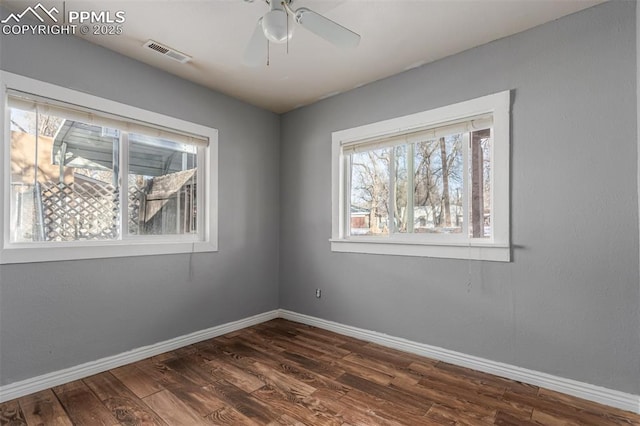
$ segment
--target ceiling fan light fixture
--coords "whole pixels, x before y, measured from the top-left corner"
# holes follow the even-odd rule
[[[307,8],[291,9],[290,5],[293,0],[265,0],[271,9],[258,20],[243,56],[243,61],[247,66],[255,67],[265,63],[269,65],[269,42],[283,44],[292,38],[294,25],[289,25],[289,14],[292,18],[292,24],[297,24],[338,47],[345,48],[357,46],[360,40],[360,35],[325,17]]]
[[[272,9],[266,14],[264,16],[262,20],[262,26],[265,37],[270,41],[276,43],[284,43],[292,36],[292,31],[288,31],[289,29],[287,23],[288,17],[286,12],[282,9]]]

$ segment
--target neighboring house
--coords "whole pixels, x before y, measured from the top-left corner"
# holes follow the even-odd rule
[[[351,213],[350,217],[350,221],[351,235],[361,235],[369,233],[370,223],[370,209],[358,207],[352,205],[350,208]]]
[[[11,131],[11,181],[12,185],[34,185],[36,177],[36,140],[35,135],[18,131]],[[72,169],[61,169],[56,163],[53,158],[53,137],[41,136],[38,139],[38,156],[37,180],[41,182],[53,181],[58,182],[62,173],[63,183],[73,183],[73,173]]]

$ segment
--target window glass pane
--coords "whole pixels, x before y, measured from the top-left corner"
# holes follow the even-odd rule
[[[197,148],[194,146],[138,134],[133,133],[129,135],[129,166],[128,175],[129,191],[128,226],[130,235],[160,235],[193,234],[197,233]]]
[[[119,139],[117,131],[48,115],[11,108],[11,147],[10,152],[11,172],[10,217],[12,242],[107,240],[118,238],[118,194],[114,170],[117,165],[117,148]]]
[[[13,108],[10,112],[10,130],[11,134],[10,159],[11,165],[10,188],[10,238],[12,242],[25,242],[34,241],[34,203],[35,153],[36,113],[24,111]]]
[[[470,180],[470,208],[471,214],[469,226],[469,236],[475,238],[490,238],[492,233],[491,220],[491,134],[490,129],[485,129],[480,131],[472,132],[470,139]]]
[[[408,196],[410,194],[408,190],[409,184],[409,179],[408,170],[412,167],[407,163],[411,161],[410,155],[408,152],[413,146],[402,145],[394,148],[394,168],[395,172],[394,179],[394,193],[395,197],[394,210],[394,227],[393,231],[397,233],[403,233],[412,232],[413,228],[410,223],[411,217],[411,213],[408,207],[409,203]]]
[[[391,147],[363,152],[355,153],[351,155],[350,222],[350,234],[355,236],[360,235],[387,235],[389,231],[389,213],[388,208],[390,195],[389,190],[389,164]]]
[[[414,194],[413,213],[414,233],[458,233],[462,232],[463,214],[463,161],[462,146],[463,134],[455,134],[433,140],[425,141],[414,144]]]

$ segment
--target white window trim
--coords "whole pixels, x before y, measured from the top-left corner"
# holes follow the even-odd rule
[[[494,261],[510,261],[511,252],[510,243],[510,93],[509,90],[466,101],[405,116],[334,132],[332,134],[332,235],[330,242],[332,251],[339,252],[463,259],[472,259]],[[493,113],[493,167],[491,176],[493,193],[492,200],[492,237],[488,239],[467,239],[457,242],[451,240],[443,241],[442,236],[409,236],[399,235],[370,237],[350,236],[346,235],[347,214],[345,204],[346,191],[343,146],[354,142],[376,138],[391,137],[423,128],[479,115]]]
[[[212,128],[102,98],[8,72],[0,71],[0,126],[3,142],[0,151],[0,188],[2,192],[2,206],[0,210],[0,264],[120,257],[202,252],[213,252],[218,250],[218,230],[217,226],[218,212],[218,130]],[[8,99],[7,92],[8,88],[76,105],[191,134],[203,136],[209,140],[208,148],[199,148],[205,151],[205,175],[203,192],[206,214],[200,223],[204,225],[202,242],[178,236],[169,238],[165,237],[136,238],[112,241],[48,242],[44,244],[20,243],[11,243],[9,238],[10,184],[10,135]]]

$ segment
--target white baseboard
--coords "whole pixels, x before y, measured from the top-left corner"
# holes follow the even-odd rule
[[[373,331],[350,326],[286,310],[281,309],[267,312],[186,335],[87,363],[24,380],[0,387],[0,403],[96,374],[205,340],[271,320],[278,317],[313,326],[396,349],[530,384],[640,414],[640,395],[635,395],[527,369],[400,338]]]
[[[387,335],[379,332],[371,331],[281,309],[280,317],[289,320],[313,326],[381,345],[460,366],[465,367],[525,383],[549,389],[595,402],[640,414],[640,395],[635,395],[548,374],[474,356],[442,348]]]
[[[205,340],[271,320],[279,317],[279,310],[275,310],[192,333],[154,344],[72,367],[38,376],[0,387],[0,403],[83,378],[170,351]]]

